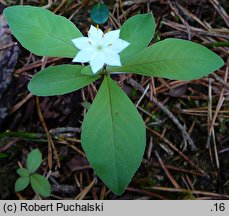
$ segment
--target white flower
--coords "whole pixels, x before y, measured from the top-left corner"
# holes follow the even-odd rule
[[[89,31],[88,33],[88,37],[82,37],[74,39],[72,41],[76,47],[80,50],[77,54],[75,58],[74,57],[73,62],[80,62],[82,63],[89,62],[91,67],[94,74],[100,70],[104,65],[105,64],[112,66],[121,66],[121,63],[119,53],[123,50],[128,46],[129,46],[129,43],[119,38],[120,30],[118,30],[110,31],[104,34],[99,28],[95,28],[94,26],[91,26]]]

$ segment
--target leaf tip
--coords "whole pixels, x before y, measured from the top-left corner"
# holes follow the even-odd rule
[[[218,64],[219,68],[218,69],[222,67],[222,65],[223,67],[225,63],[223,59],[218,55]]]

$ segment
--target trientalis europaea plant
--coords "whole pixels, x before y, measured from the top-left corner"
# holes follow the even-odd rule
[[[220,68],[224,63],[220,57],[205,47],[190,41],[179,39],[166,39],[149,46],[155,31],[155,22],[152,13],[139,14],[128,19],[119,30],[112,30],[104,32],[97,27],[91,25],[88,35],[84,37],[76,26],[64,17],[56,15],[45,9],[29,6],[13,6],[4,10],[10,29],[21,45],[33,53],[40,56],[72,58],[75,63],[57,66],[51,66],[37,73],[28,84],[29,91],[38,96],[49,96],[65,94],[79,89],[101,78],[102,82],[95,99],[87,112],[83,122],[81,138],[82,146],[94,171],[113,192],[119,195],[123,193],[141,163],[146,143],[146,129],[143,121],[135,106],[115,81],[111,78],[110,74],[122,72],[180,80],[189,80],[201,78]],[[90,63],[84,67],[81,63]]]

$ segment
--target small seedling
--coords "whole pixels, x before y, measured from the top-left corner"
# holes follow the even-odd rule
[[[26,162],[27,168],[21,168],[17,169],[17,172],[20,177],[17,180],[15,184],[15,191],[18,192],[24,190],[29,184],[30,183],[34,191],[44,197],[49,197],[51,193],[51,187],[48,181],[45,177],[41,175],[36,173],[37,170],[40,166],[42,161],[42,157],[41,153],[37,148],[29,153]]]
[[[97,24],[103,24],[108,20],[109,16],[109,10],[106,4],[98,3],[96,4],[92,7],[92,8],[90,12],[90,16],[93,22]]]
[[[29,91],[38,96],[49,96],[66,94],[79,89],[101,78],[103,80],[95,99],[89,108],[82,124],[81,142],[88,159],[95,172],[112,191],[119,195],[123,193],[141,163],[146,143],[146,130],[143,120],[135,106],[115,81],[111,78],[110,74],[125,73],[133,73],[148,76],[160,77],[179,80],[191,80],[203,77],[223,66],[224,62],[220,57],[205,47],[193,42],[181,39],[166,39],[149,46],[155,31],[155,21],[151,13],[137,15],[130,18],[122,25],[120,29],[111,31],[107,28],[104,32],[97,27],[91,26],[86,38],[74,24],[62,16],[58,16],[45,9],[29,6],[13,6],[4,10],[10,29],[19,42],[28,50],[39,56],[58,57],[65,57],[73,59],[73,62],[84,63],[90,63],[85,66],[78,64],[51,66],[37,73],[28,84]],[[22,178],[21,189],[28,185],[29,180],[27,170]]]

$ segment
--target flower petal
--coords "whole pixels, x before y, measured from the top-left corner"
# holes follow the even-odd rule
[[[119,39],[115,40],[111,45],[106,46],[106,49],[108,49],[112,52],[119,53],[127,47],[128,47],[130,43],[121,39]]]
[[[110,51],[106,49],[103,53],[104,53],[104,59],[106,64],[112,66],[121,66],[121,63],[119,54],[112,52],[110,52]]]
[[[77,48],[81,50],[83,49],[87,49],[91,47],[92,46],[89,40],[91,40],[87,37],[81,37],[73,39],[72,40],[72,41]]]
[[[104,56],[101,52],[97,52],[91,57],[90,61],[90,65],[94,74],[100,70],[104,65],[105,61],[104,63]]]
[[[95,28],[95,27],[91,25],[90,30],[88,32],[88,36],[93,42],[94,40],[94,43],[98,45],[102,42],[103,34],[102,30],[98,29],[100,28]]]
[[[118,39],[119,39],[120,30],[113,30],[115,31],[110,31],[104,34],[104,36],[103,45],[106,46],[110,44],[111,44]]]
[[[78,62],[82,63],[89,62],[93,54],[94,50],[95,49],[84,49],[86,50],[82,50],[78,52],[76,56],[72,61],[73,62]]]

